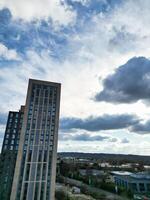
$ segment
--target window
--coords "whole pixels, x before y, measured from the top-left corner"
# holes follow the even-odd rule
[[[44,188],[45,184],[46,183],[42,182],[41,189],[41,193],[40,200],[43,200],[44,199],[43,194],[44,196]]]
[[[132,187],[134,191],[137,191],[137,184],[136,183],[132,183]]]
[[[15,137],[14,133],[12,136],[13,140]]]
[[[43,140],[44,139],[44,135],[41,135],[40,138],[40,140]]]
[[[14,140],[12,140],[11,142],[12,146],[14,144]]]
[[[38,98],[35,99],[35,103],[37,106],[38,102]]]
[[[13,133],[16,133],[16,129],[15,130],[14,128]]]
[[[44,99],[44,104],[47,104],[47,98]]]
[[[8,140],[5,140],[5,144],[8,144]]]
[[[30,164],[27,164],[26,167],[26,171],[25,180],[28,181],[30,169]]]
[[[49,151],[52,151],[53,150],[52,146],[50,146]]]
[[[25,183],[24,185],[24,189],[23,200],[26,200],[27,191],[28,187],[28,183]]]
[[[10,129],[7,129],[7,133],[10,133]]]
[[[48,97],[48,90],[45,90],[45,97]]]
[[[42,179],[43,180],[45,180],[46,176],[46,170],[47,172],[46,168],[46,164],[44,162],[43,166]]]
[[[145,191],[145,188],[144,183],[139,183],[139,187],[141,192]]]
[[[43,141],[41,139],[40,141],[40,145],[43,145]]]
[[[37,181],[35,188],[35,193],[34,200],[37,200],[38,198],[39,187],[39,183]]]
[[[27,150],[27,146],[24,146],[24,150]]]
[[[13,150],[13,146],[10,146],[10,150]]]
[[[37,89],[36,92],[36,96],[39,96],[40,92],[40,89]]]
[[[53,136],[50,136],[50,140],[53,140]]]
[[[147,186],[147,190],[150,191],[150,183],[148,183]]]

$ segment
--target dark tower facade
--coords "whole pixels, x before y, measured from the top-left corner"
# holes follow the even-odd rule
[[[17,155],[19,143],[20,135],[22,124],[23,119],[24,107],[22,106],[19,112],[16,112],[10,111],[8,117],[5,133],[3,142],[1,155],[0,162],[0,199],[7,200],[11,199],[10,198],[11,189],[12,185],[13,178]]]

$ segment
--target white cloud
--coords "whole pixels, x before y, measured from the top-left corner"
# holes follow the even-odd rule
[[[19,60],[20,59],[18,55],[17,54],[16,50],[10,49],[9,49],[4,45],[1,43],[0,44],[0,57],[1,57],[8,60]]]
[[[10,9],[11,12],[14,18],[20,18],[28,21],[38,19],[47,19],[50,17],[54,23],[61,25],[67,25],[74,22],[76,18],[76,13],[67,5],[63,2],[59,0],[12,0],[1,0],[0,3],[0,7],[1,9],[6,7],[6,8]]]

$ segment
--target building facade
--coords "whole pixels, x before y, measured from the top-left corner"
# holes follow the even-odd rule
[[[16,164],[10,200],[54,200],[56,168],[57,152],[58,128],[59,118],[60,96],[60,90],[61,88],[59,83],[56,83],[41,81],[30,79],[29,82],[23,121],[20,138]]]
[[[146,172],[140,173],[121,172],[114,172],[111,174],[113,174],[116,185],[124,188],[127,190],[131,190],[134,193],[143,194],[143,193],[145,194],[150,193],[150,174]]]
[[[1,157],[0,168],[0,195],[0,199],[5,200],[54,200],[55,190],[56,165],[57,157],[58,126],[59,122],[60,95],[61,85],[58,83],[49,82],[30,79],[28,87],[26,102],[25,106],[20,108],[22,109],[18,112],[10,112],[8,118],[2,149]]]
[[[8,117],[5,133],[3,142],[1,155],[0,162],[0,199],[7,200],[11,199],[10,198],[10,196],[12,184],[14,172],[16,161],[17,154],[18,150],[20,135],[22,124],[24,108],[22,105],[21,108],[19,112],[16,112],[10,111]]]

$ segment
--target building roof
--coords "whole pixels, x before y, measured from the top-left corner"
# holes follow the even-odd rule
[[[130,179],[131,180],[135,179],[142,180],[140,179],[144,180],[142,179],[149,180],[150,180],[150,174],[146,172],[133,173],[125,171],[114,171],[110,173],[115,176],[120,176],[126,179]]]
[[[133,174],[133,173],[126,171],[112,171],[111,173],[114,175],[127,176],[129,176]]]

